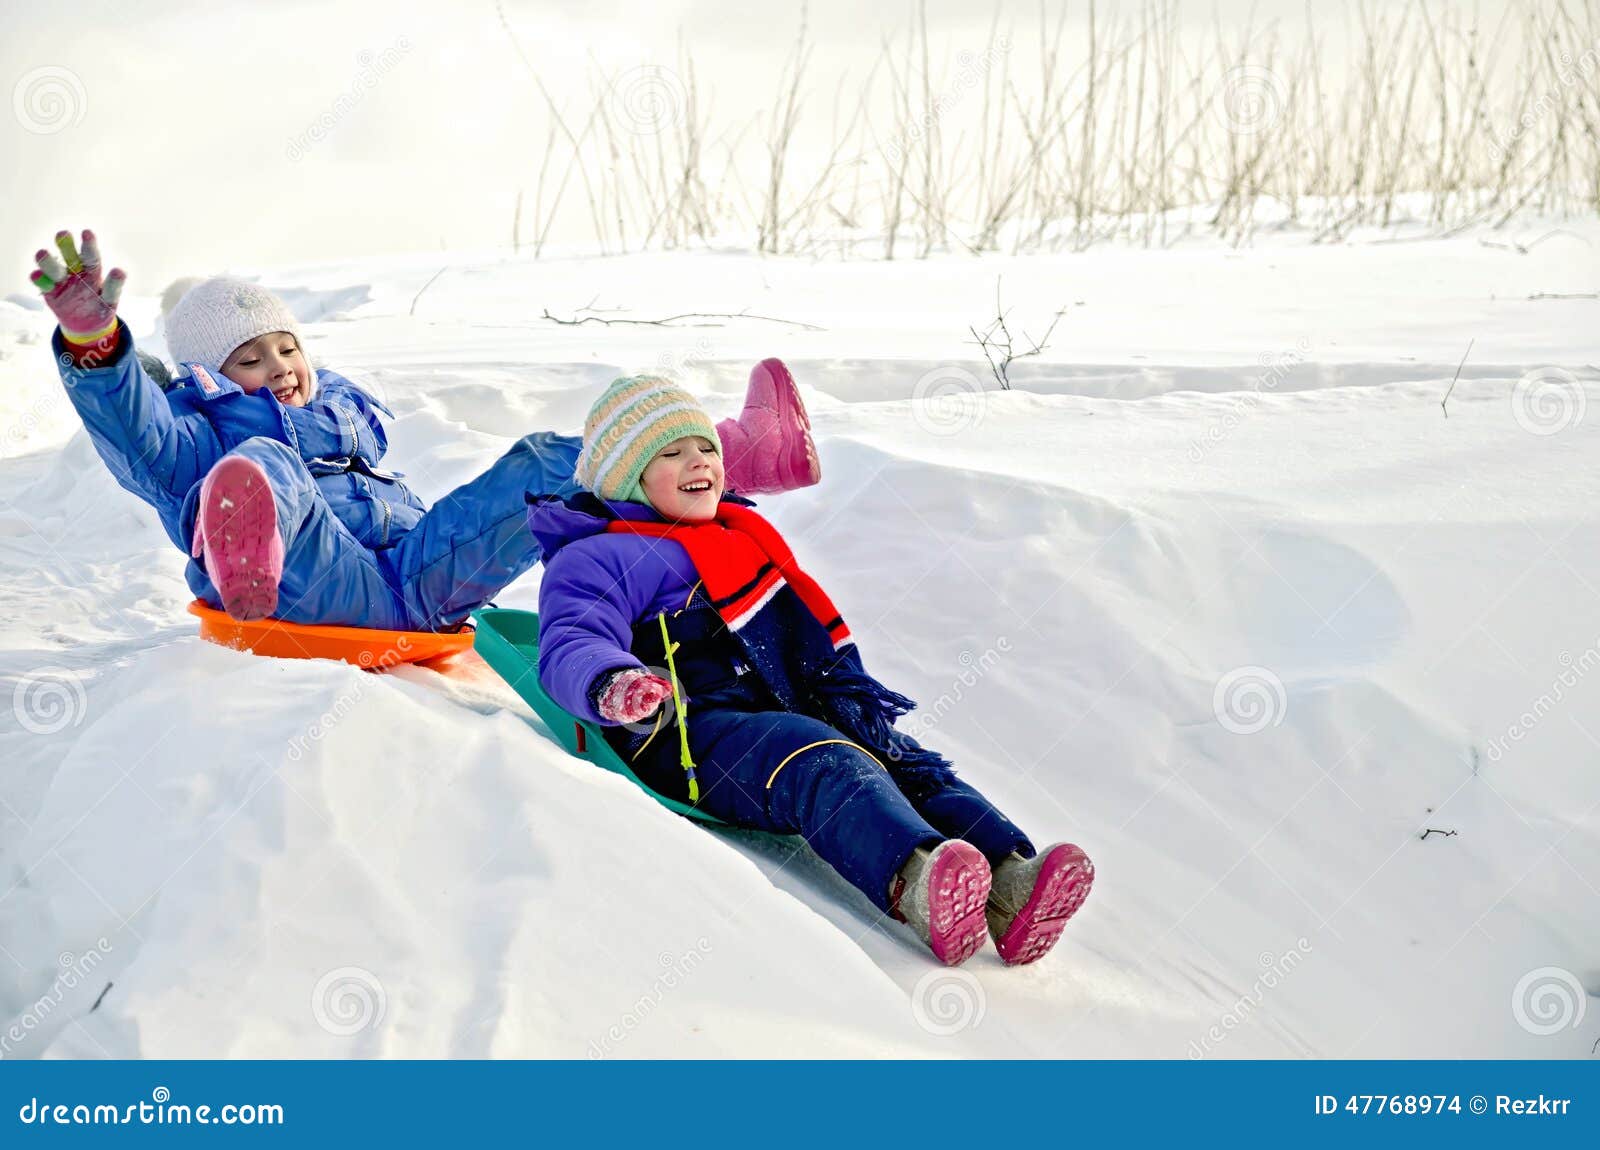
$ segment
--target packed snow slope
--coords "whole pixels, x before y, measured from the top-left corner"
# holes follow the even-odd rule
[[[198,640],[177,555],[149,510],[116,486],[76,424],[50,360],[47,315],[23,293],[0,303],[0,1046],[6,1057],[732,1056],[1589,1057],[1600,1035],[1600,358],[1600,226],[1528,223],[1516,231],[1435,239],[1398,231],[1320,247],[1288,232],[1241,251],[1194,242],[1161,252],[1108,247],[1056,257],[814,263],[729,252],[530,260],[492,251],[253,271],[294,301],[316,358],[366,381],[394,407],[390,461],[430,500],[471,476],[528,430],[577,430],[599,386],[625,371],[670,371],[722,415],[735,410],[752,361],[781,354],[805,387],[825,468],[821,485],[762,504],[839,603],[879,677],[924,703],[909,723],[1037,838],[1079,842],[1098,863],[1096,891],[1047,960],[1011,971],[990,951],[949,972],[793,840],[701,830],[556,747],[525,705],[480,666],[371,675],[335,663],[267,661]],[[1001,391],[972,340],[994,320],[997,278],[1019,352],[1063,313],[1041,355],[1016,360]],[[134,271],[127,315],[143,347],[161,352],[155,284]],[[537,571],[499,601],[534,607]],[[636,324],[693,312],[745,315]]]

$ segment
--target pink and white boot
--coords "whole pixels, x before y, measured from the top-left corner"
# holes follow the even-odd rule
[[[910,924],[941,962],[957,966],[982,948],[986,940],[985,909],[992,881],[987,859],[973,845],[958,839],[945,841],[932,848],[919,847],[901,869],[890,892],[891,916]]]
[[[1057,941],[1068,919],[1077,911],[1093,887],[1094,865],[1078,846],[1064,843],[1052,846],[1029,860],[1013,854],[994,867],[992,887],[987,906],[987,921],[1001,958],[1008,966],[1034,962],[1045,955]]]
[[[284,549],[277,523],[275,500],[265,472],[256,462],[242,456],[229,454],[212,467],[203,482],[191,554],[201,558],[229,616],[242,622],[269,617],[276,608],[284,560]]]
[[[716,426],[721,443],[727,489],[744,496],[774,494],[816,484],[821,478],[820,464],[810,432],[810,421],[792,375],[780,359],[770,357],[752,368],[744,409],[739,418],[724,420]]]

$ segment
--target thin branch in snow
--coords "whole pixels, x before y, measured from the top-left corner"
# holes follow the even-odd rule
[[[737,313],[704,313],[698,312],[682,313],[657,319],[611,318],[593,314],[585,315],[575,314],[573,318],[563,318],[552,314],[545,308],[541,318],[565,326],[580,326],[593,321],[607,326],[619,324],[642,326],[687,327],[726,327],[727,323],[680,323],[686,320],[752,320],[786,325],[804,330],[820,332],[827,330],[822,327],[800,321],[751,313],[744,311]],[[591,310],[586,308],[579,312]]]
[[[1473,345],[1475,339],[1469,341],[1468,347],[1465,351],[1447,392],[1441,401],[1441,407],[1444,411],[1445,418],[1448,419],[1448,411],[1446,405]]]
[[[414,297],[408,314],[414,317],[417,304],[424,292],[447,270],[449,265],[440,268],[419,290]]]
[[[1426,828],[1424,832],[1421,836],[1421,840],[1424,842],[1429,835],[1436,833],[1446,837],[1456,836],[1459,833],[1455,830],[1443,830],[1435,828]]]
[[[996,298],[996,318],[981,334],[975,326],[969,327],[978,346],[982,349],[995,377],[1003,389],[1010,390],[1009,365],[1016,360],[1038,355],[1047,347],[1049,339],[1066,310],[1064,306],[1057,311],[1043,336],[1035,341],[1023,331],[1022,335],[1032,346],[1026,350],[1016,351],[1013,339],[1006,322],[1006,312],[1001,302],[1001,281],[997,277]]]

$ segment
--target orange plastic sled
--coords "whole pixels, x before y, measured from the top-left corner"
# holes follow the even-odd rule
[[[472,649],[475,633],[469,625],[454,633],[405,632],[351,627],[295,624],[269,618],[243,623],[196,600],[188,606],[188,611],[199,618],[201,638],[231,648],[277,658],[319,658],[336,660],[379,671],[404,663],[431,664]]]

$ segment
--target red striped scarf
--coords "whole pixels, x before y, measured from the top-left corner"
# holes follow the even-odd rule
[[[703,582],[708,596],[728,628],[737,634],[786,583],[826,630],[835,650],[853,641],[848,627],[822,587],[800,567],[792,551],[775,527],[752,509],[724,501],[712,521],[699,523],[668,523],[617,519],[608,524],[608,531],[674,539],[684,547]]]

